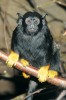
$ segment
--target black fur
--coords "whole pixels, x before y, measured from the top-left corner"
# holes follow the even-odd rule
[[[21,17],[19,17],[18,22],[18,26],[16,28],[13,33],[12,40],[11,49],[17,53],[19,54],[20,58],[23,58],[29,61],[31,65],[32,65],[38,68],[41,66],[47,65],[50,64],[51,68],[49,69],[57,70],[58,72],[59,66],[59,56],[58,51],[56,47],[55,45],[54,47],[54,44],[52,36],[47,25],[47,23],[45,19],[45,18],[42,17],[39,13],[35,12],[27,12],[26,14]],[[26,31],[26,29],[27,25],[26,25],[25,21],[27,17],[32,17],[32,18],[36,16],[40,21],[40,22],[38,26],[38,28],[36,32],[32,32],[32,33]],[[27,99],[30,100],[32,99]]]

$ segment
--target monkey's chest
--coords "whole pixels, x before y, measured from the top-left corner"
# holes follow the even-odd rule
[[[45,65],[47,62],[48,64],[48,59],[47,61],[48,55],[47,57],[48,53],[48,50],[46,48],[46,43],[44,37],[42,37],[38,38],[26,39],[22,39],[22,41],[18,43],[20,43],[19,47],[20,45],[20,58],[23,58],[29,61],[32,65],[37,67]]]
[[[32,60],[36,60],[42,57],[43,57],[44,53],[43,44],[43,39],[36,39],[32,38],[34,39],[27,39],[22,41],[21,50],[22,57],[26,58],[24,59]]]

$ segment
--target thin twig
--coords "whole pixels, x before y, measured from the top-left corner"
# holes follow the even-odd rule
[[[36,90],[36,91],[31,93],[24,98],[24,100],[31,96],[32,95],[37,94],[35,93],[40,93],[42,91],[46,89],[47,88],[43,88]]]
[[[56,100],[63,100],[63,98],[66,94],[66,90],[63,90],[57,98]]]
[[[41,88],[27,95],[24,99],[24,100],[31,96],[32,95],[42,92],[42,91],[47,89],[48,87],[50,89],[54,87],[54,86],[49,85],[43,88]],[[45,93],[45,92],[44,91],[44,93]]]

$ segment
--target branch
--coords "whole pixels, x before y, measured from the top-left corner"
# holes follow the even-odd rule
[[[42,88],[40,89],[39,89],[31,93],[24,98],[24,100],[25,100],[29,97],[37,93],[39,93],[47,88]]]
[[[56,100],[63,100],[63,97],[66,96],[66,90],[63,90],[57,98]]]
[[[29,74],[37,78],[38,74],[38,69],[30,65],[31,66],[27,66],[25,67],[18,61],[14,67],[22,71],[24,71],[24,72]],[[47,82],[48,82],[54,85],[59,86],[63,88],[66,88],[66,79],[65,79],[61,77],[56,77],[52,79],[51,78],[47,78]],[[8,57],[8,55],[1,51],[0,52],[0,59],[1,59],[6,62],[6,61]]]

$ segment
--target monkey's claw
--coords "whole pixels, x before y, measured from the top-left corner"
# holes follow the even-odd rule
[[[46,81],[47,80],[49,68],[51,66],[47,65],[49,66],[44,66],[39,69],[38,74],[38,79],[41,83]]]
[[[49,70],[48,77],[51,78],[55,78],[53,77],[58,76],[58,72],[53,70]]]
[[[19,58],[19,55],[16,53],[12,51],[11,50],[10,56],[9,54],[8,58],[6,62],[7,66],[12,67],[14,65],[15,65]]]
[[[29,62],[27,60],[23,59],[21,59],[21,62],[24,67],[29,66]]]

